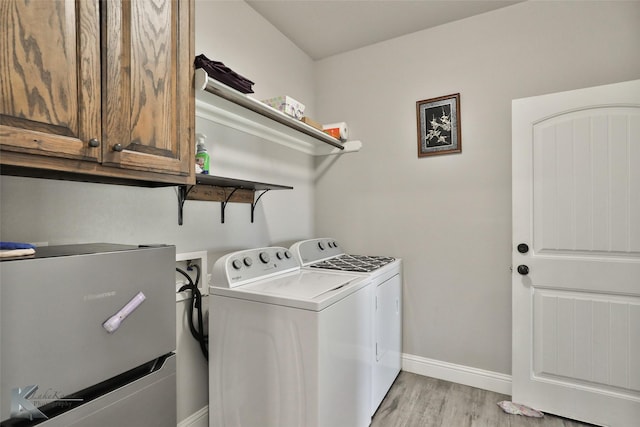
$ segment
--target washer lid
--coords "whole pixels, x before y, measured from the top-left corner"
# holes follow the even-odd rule
[[[233,288],[210,287],[210,294],[244,299],[261,302],[317,311],[321,310],[363,287],[369,283],[367,278],[349,274],[328,274],[320,272],[305,270],[300,270],[284,274]]]

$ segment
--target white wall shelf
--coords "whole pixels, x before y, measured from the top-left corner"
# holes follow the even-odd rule
[[[196,102],[196,116],[244,132],[307,154],[316,156],[341,154],[359,151],[363,144],[359,141],[348,141],[343,143],[339,140],[303,122],[289,116],[253,98],[208,77],[207,73],[202,69],[195,69]]]

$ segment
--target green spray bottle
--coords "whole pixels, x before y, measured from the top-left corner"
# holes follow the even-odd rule
[[[200,133],[196,133],[196,144],[197,148],[195,157],[196,163],[196,170],[198,173],[198,165],[201,170],[201,174],[209,174],[210,166],[210,157],[207,151],[205,144],[206,135]]]

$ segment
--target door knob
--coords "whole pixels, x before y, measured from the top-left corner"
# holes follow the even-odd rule
[[[113,146],[113,151],[120,152],[124,151],[123,150],[123,148],[122,144],[118,143]]]
[[[517,268],[517,272],[522,275],[527,275],[529,272],[529,267],[526,265],[519,265]]]
[[[527,244],[526,243],[522,243],[517,246],[518,253],[524,254],[528,252],[529,250],[529,248]]]

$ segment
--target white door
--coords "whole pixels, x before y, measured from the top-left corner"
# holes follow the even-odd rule
[[[513,358],[512,362],[513,400],[543,411],[600,425],[627,427],[640,425],[640,80],[512,101],[513,199]]]

